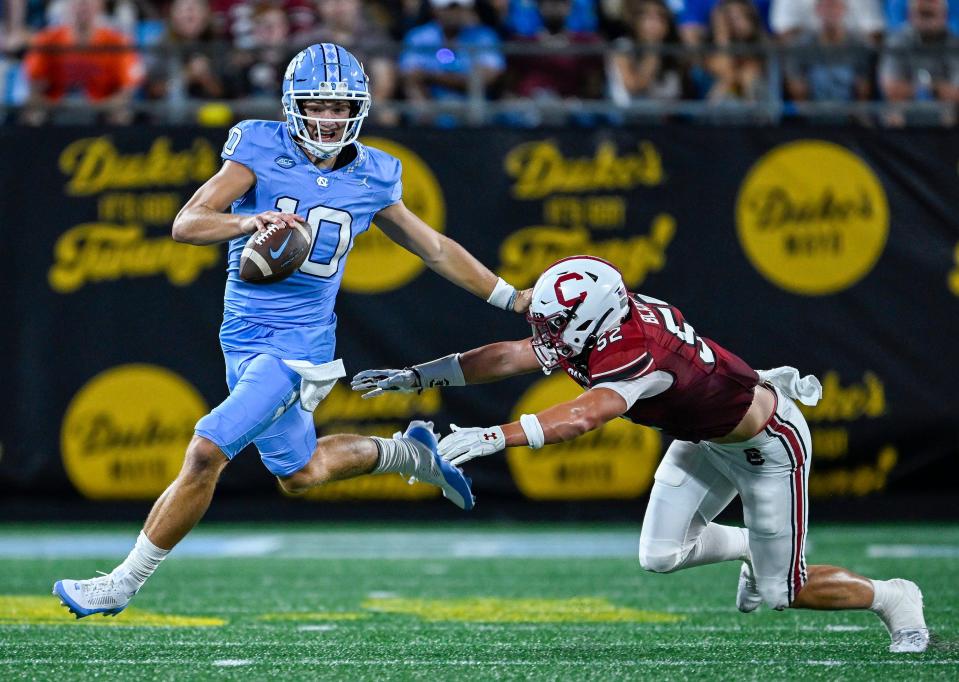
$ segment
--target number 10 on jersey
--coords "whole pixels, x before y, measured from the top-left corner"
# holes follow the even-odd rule
[[[300,268],[302,272],[318,277],[326,278],[332,276],[337,272],[340,261],[349,250],[351,239],[352,216],[348,212],[327,206],[320,205],[312,208],[306,213],[306,222],[311,227],[312,241],[309,256]],[[276,210],[287,213],[296,213],[300,201],[291,197],[282,197],[276,201]]]

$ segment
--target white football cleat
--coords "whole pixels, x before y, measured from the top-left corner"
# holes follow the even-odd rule
[[[887,600],[873,609],[883,622],[893,639],[888,651],[895,653],[921,653],[927,649],[929,642],[929,633],[923,616],[923,599],[921,591],[915,583],[902,579],[893,579],[885,581],[890,588]]]
[[[70,612],[76,615],[77,619],[99,613],[115,616],[125,609],[136,592],[131,593],[116,580],[112,574],[104,574],[95,578],[84,580],[67,579],[56,582],[53,588],[53,594],[59,597],[63,606],[67,607]]]
[[[743,562],[741,568],[738,584],[736,599],[736,605],[739,610],[744,613],[749,613],[755,611],[762,603],[762,599],[759,593],[751,565],[747,562]]]

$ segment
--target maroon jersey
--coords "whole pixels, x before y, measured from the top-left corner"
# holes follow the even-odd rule
[[[646,377],[658,371],[672,376],[672,384],[663,392],[636,400],[623,415],[631,421],[660,429],[677,439],[696,442],[725,436],[738,425],[752,402],[754,388],[759,380],[757,373],[740,358],[709,339],[698,336],[676,307],[648,296],[630,294],[631,313],[622,325],[611,329],[598,339],[585,362],[567,366],[567,373],[584,388]]]

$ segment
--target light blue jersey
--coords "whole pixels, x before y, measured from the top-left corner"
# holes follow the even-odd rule
[[[283,359],[303,359],[318,363],[332,360],[335,341],[335,299],[341,283],[347,255],[356,236],[367,230],[376,212],[402,199],[401,162],[387,153],[356,143],[356,159],[338,170],[319,170],[291,138],[285,123],[277,121],[246,120],[231,129],[221,155],[223,159],[243,164],[256,175],[256,184],[232,205],[232,213],[254,215],[270,209],[303,215],[312,230],[313,240],[308,258],[297,272],[283,281],[267,284],[246,283],[239,278],[239,258],[249,236],[243,235],[230,241],[224,315],[220,336],[224,351],[264,352]]]
[[[317,365],[332,360],[335,352],[335,300],[344,271],[346,257],[356,236],[368,229],[376,212],[401,200],[401,164],[395,157],[355,142],[356,159],[337,170],[319,170],[290,136],[288,125],[284,122],[248,120],[232,128],[222,153],[223,159],[243,164],[256,175],[256,184],[232,205],[233,213],[253,215],[272,209],[302,215],[310,225],[313,241],[308,258],[297,272],[283,281],[266,284],[245,283],[238,276],[240,255],[249,236],[236,237],[229,245],[224,317],[220,332],[230,396],[197,423],[195,432],[215,443],[230,460],[252,441],[256,445],[267,468],[277,476],[288,476],[306,466],[317,442],[312,413],[299,406],[300,377],[282,360],[308,360]]]

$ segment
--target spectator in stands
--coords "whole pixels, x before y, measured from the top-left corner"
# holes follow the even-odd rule
[[[231,93],[237,96],[270,97],[275,98],[280,96],[285,67],[296,51],[290,44],[290,26],[287,14],[281,6],[268,3],[261,3],[254,8],[252,42],[250,50],[237,50],[232,56],[229,71],[231,76],[229,80]]]
[[[626,0],[622,17],[630,22],[630,37],[619,39],[616,43],[617,51],[611,53],[609,61],[609,86],[611,98],[618,104],[625,105],[635,100],[647,99],[660,100],[677,100],[683,96],[684,72],[678,56],[674,54],[661,54],[658,48],[663,46],[676,47],[680,45],[679,35],[674,17],[663,0]]]
[[[913,53],[891,52],[883,55],[880,64],[879,75],[884,97],[891,102],[903,102],[911,100],[934,100],[951,103],[959,103],[959,55],[956,51],[959,46],[959,38],[948,30],[946,0],[911,0],[909,11],[909,26],[888,38],[887,45],[893,48],[919,48],[925,51]],[[905,122],[905,117],[893,111],[886,122],[892,125],[900,125]],[[954,123],[953,111],[946,113],[942,123]],[[951,48],[949,52],[933,48]]]
[[[518,39],[535,37],[544,30],[544,15],[548,13],[555,14],[561,12],[563,16],[562,29],[571,33],[596,35],[599,27],[595,0],[570,0],[560,8],[544,7],[543,0],[489,0],[477,3],[478,8],[488,5],[499,6],[501,15],[494,12],[492,21],[499,20],[504,37],[508,39]],[[489,25],[494,26],[489,22],[485,22]]]
[[[794,101],[835,102],[846,102],[869,99],[871,95],[870,74],[870,54],[865,40],[849,31],[846,25],[847,0],[816,0],[816,12],[820,27],[818,31],[804,33],[796,41],[796,46],[812,49],[822,47],[824,52],[806,52],[787,56],[784,69],[786,88],[790,98]]]
[[[414,103],[423,105],[417,118],[422,121],[434,120],[438,125],[449,126],[457,124],[457,117],[448,115],[435,116],[437,110],[424,106],[431,101],[465,101],[472,86],[480,88],[486,94],[501,75],[505,64],[497,34],[488,27],[478,24],[472,0],[430,0],[434,18],[431,22],[410,30],[404,41],[405,46],[399,60],[406,98]]]
[[[710,31],[712,12],[720,0],[670,0],[669,5],[676,15],[680,35],[685,45],[698,46],[703,44]],[[771,0],[753,0],[754,5],[763,21],[764,28],[769,29],[768,20]]]
[[[585,30],[578,30],[570,24],[572,0],[540,0],[535,20],[524,34],[516,36],[513,40],[518,44],[536,45],[551,50],[551,54],[537,55],[516,55],[509,58],[506,76],[506,91],[512,96],[542,100],[566,98],[597,99],[603,95],[603,60],[601,54],[589,55],[563,54],[564,48],[577,45],[596,45],[602,41],[596,32]]]
[[[128,123],[132,118],[131,99],[143,79],[143,67],[139,56],[126,36],[102,25],[102,0],[69,0],[65,18],[67,23],[40,31],[35,37],[25,58],[24,67],[30,83],[30,95],[23,112],[23,122],[36,125],[45,121],[51,108],[66,97],[77,96],[97,104],[107,121],[116,124]],[[47,51],[50,47],[55,50],[72,49],[68,52]],[[105,52],[102,48],[112,48]]]
[[[221,98],[226,96],[222,76],[226,68],[226,59],[222,51],[217,49],[210,8],[207,0],[174,0],[171,6],[166,36],[164,41],[171,51],[159,54],[150,59],[148,93],[151,98]]]
[[[26,0],[6,0],[3,10],[2,32],[0,30],[0,50],[7,54],[18,53],[29,41],[31,36],[27,19],[28,12]]]
[[[390,36],[395,40],[402,41],[411,30],[432,20],[432,13],[428,0],[396,0],[391,3],[391,13],[392,20],[389,27]]]
[[[256,41],[254,34],[254,17],[259,4],[250,0],[211,0],[210,4],[213,17],[213,24],[216,34],[231,41],[236,48],[251,49]],[[298,47],[302,48],[307,44],[301,38],[316,29],[316,15],[312,0],[270,0],[286,13],[291,35],[297,38]]]
[[[320,28],[308,39],[307,44],[330,42],[341,45],[347,49],[362,63],[369,78],[375,105],[371,110],[370,119],[381,125],[395,125],[398,121],[398,115],[388,104],[395,99],[398,85],[394,57],[389,51],[390,36],[365,9],[362,0],[317,0],[316,4],[320,20]]]
[[[706,68],[713,81],[706,95],[708,100],[716,102],[732,100],[757,101],[763,97],[765,85],[765,59],[762,54],[749,52],[748,48],[760,49],[766,40],[756,7],[748,0],[721,0],[711,14],[711,44],[716,47],[746,49],[744,53],[718,52],[710,54],[706,59]]]
[[[815,8],[816,0],[772,0],[770,21],[774,34],[783,42],[791,42],[804,33],[819,31],[820,20]],[[845,20],[848,29],[852,32],[869,38],[871,42],[878,43],[885,27],[885,20],[879,0],[848,0],[848,9]]]
[[[885,0],[886,20],[888,31],[893,34],[908,24],[908,13],[910,0]],[[959,35],[959,1],[953,0],[953,2],[947,3],[948,9],[948,23],[950,31],[955,34]]]

